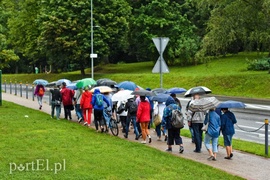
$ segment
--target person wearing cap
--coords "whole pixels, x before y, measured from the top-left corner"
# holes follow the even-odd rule
[[[71,89],[66,88],[66,84],[64,81],[62,84],[61,94],[62,96],[62,101],[64,108],[64,115],[65,119],[67,119],[72,120],[71,111],[73,108],[74,110],[72,99],[73,101],[74,93]]]

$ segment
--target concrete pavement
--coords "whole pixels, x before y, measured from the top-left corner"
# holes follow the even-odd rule
[[[234,151],[234,156],[232,160],[225,160],[226,152],[224,148],[222,147],[219,148],[219,152],[217,156],[217,161],[207,161],[208,154],[204,146],[202,153],[198,154],[193,152],[194,148],[194,144],[191,143],[191,139],[183,137],[183,141],[185,149],[183,154],[178,154],[178,147],[174,146],[172,154],[178,156],[205,164],[213,167],[227,172],[231,174],[239,176],[247,179],[258,180],[265,180],[270,179],[269,176],[270,170],[269,172],[270,159],[246,153],[239,151]],[[13,102],[20,105],[34,109],[38,110],[38,106],[37,101],[32,101],[32,99],[28,99],[17,96],[7,93],[2,93],[3,100]],[[152,143],[147,145],[162,151],[166,150],[166,143],[161,141],[157,141],[155,133],[151,128]],[[51,108],[47,103],[43,103],[43,107],[41,111],[50,114]],[[139,142],[135,141],[135,137],[131,131],[129,138],[130,141]],[[119,136],[120,138],[124,138],[122,133],[120,131]],[[73,110],[73,118],[75,121],[75,115]],[[61,116],[63,118],[63,112]]]

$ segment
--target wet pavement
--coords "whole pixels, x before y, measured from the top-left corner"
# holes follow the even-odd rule
[[[208,155],[207,151],[203,145],[202,153],[193,153],[194,148],[194,144],[191,143],[191,139],[183,137],[184,148],[185,149],[183,154],[178,153],[179,147],[173,145],[173,152],[171,152],[173,155],[188,159],[205,164],[229,173],[235,175],[242,177],[246,179],[255,180],[266,180],[270,179],[270,159],[250,154],[239,151],[234,151],[234,157],[230,160],[225,160],[226,152],[225,148],[219,146],[219,152],[217,156],[217,161],[208,161],[207,159]],[[32,99],[27,99],[23,97],[16,96],[8,93],[2,93],[3,100],[13,102],[20,105],[34,109],[38,110],[38,105],[37,101],[33,101]],[[158,141],[154,130],[152,129],[149,131],[151,132],[152,142],[151,144],[147,144],[147,146],[163,151],[168,147],[164,141]],[[43,102],[43,106],[41,111],[50,114],[51,108],[47,102]],[[130,129],[130,134],[128,140],[136,142],[141,142],[135,140],[135,136]],[[124,139],[122,132],[119,132],[119,137]],[[76,118],[73,110],[72,114],[74,122]],[[62,111],[61,118],[63,118],[63,109]],[[161,138],[164,140],[164,137]]]

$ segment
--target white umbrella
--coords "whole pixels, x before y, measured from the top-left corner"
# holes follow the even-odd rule
[[[204,98],[195,100],[190,103],[189,110],[190,110],[194,112],[203,112],[217,107],[218,106],[220,102],[214,97],[208,97]]]
[[[135,96],[130,94],[134,91],[128,90],[122,90],[116,93],[112,96],[112,100],[113,102],[120,101],[125,101],[129,99],[134,97]]]

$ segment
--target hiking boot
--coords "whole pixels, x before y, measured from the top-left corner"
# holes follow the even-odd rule
[[[230,160],[232,158],[230,157],[224,157],[224,159]]]
[[[164,151],[171,152],[172,152],[172,148],[168,148]]]
[[[180,146],[179,151],[179,153],[183,153],[184,151],[184,147],[182,146]]]
[[[128,136],[125,134],[124,135],[124,136],[127,140]]]
[[[231,153],[230,155],[231,159],[233,157],[233,153]]]
[[[135,140],[139,140],[139,136],[137,136],[136,135]]]

